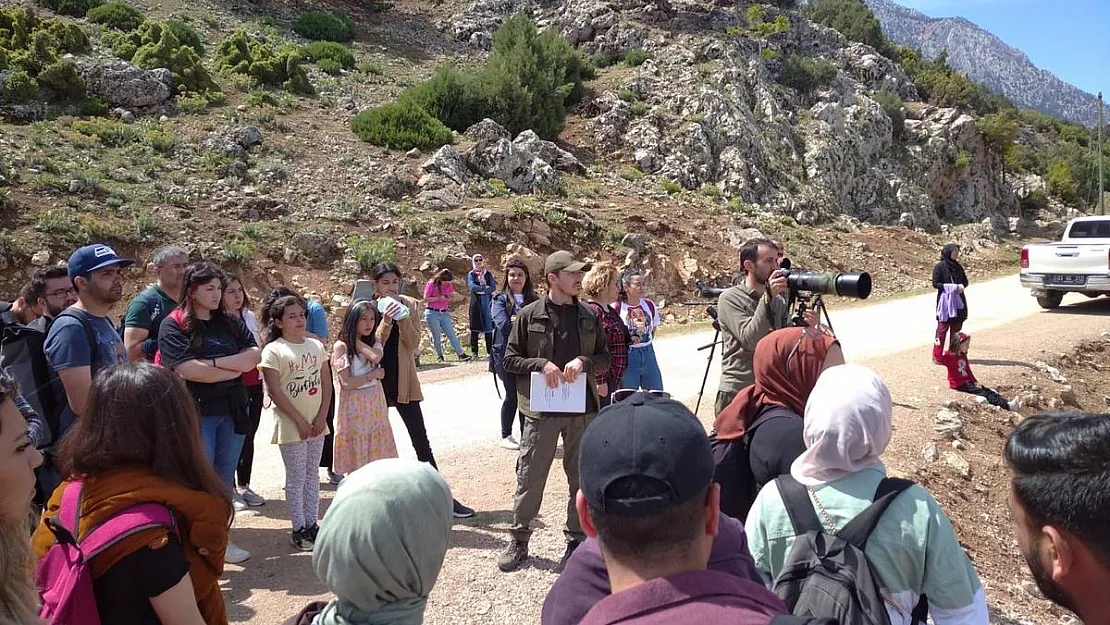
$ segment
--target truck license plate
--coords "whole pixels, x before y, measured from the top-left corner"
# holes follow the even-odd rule
[[[1051,280],[1053,284],[1070,286],[1085,285],[1088,277],[1084,275],[1051,275]]]

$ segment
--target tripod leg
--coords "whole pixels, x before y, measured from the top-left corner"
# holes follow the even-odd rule
[[[716,345],[719,339],[720,330],[716,329],[714,337],[711,346],[703,379],[696,404],[695,415],[697,415],[700,409],[700,405],[704,392],[704,390],[710,370],[715,350]]]

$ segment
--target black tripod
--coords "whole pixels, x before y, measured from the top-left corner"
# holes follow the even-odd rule
[[[709,306],[706,312],[713,320],[712,325],[715,331],[714,337],[712,342],[697,348],[698,351],[709,349],[709,353],[705,372],[701,386],[699,390],[695,411],[695,415],[698,413],[710,370],[716,346],[722,342],[720,339],[720,328],[717,308],[714,306]]]
[[[835,331],[832,325],[824,302],[820,293],[797,292],[791,290],[789,301],[789,305],[794,308],[794,314],[790,321],[793,326],[802,327],[806,326],[807,324],[804,318],[804,313],[811,308],[815,308],[823,314],[825,321],[830,333],[835,337]]]

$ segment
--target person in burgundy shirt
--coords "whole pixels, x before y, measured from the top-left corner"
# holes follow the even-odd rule
[[[958,346],[956,352],[945,352],[939,358],[939,363],[946,367],[950,386],[951,389],[984,397],[989,403],[1006,410],[1012,410],[1009,402],[995,390],[984,386],[979,383],[971,370],[968,355],[971,335],[961,332],[957,336]]]
[[[603,410],[583,434],[580,451],[580,487],[575,504],[584,532],[599,545],[613,593],[596,602],[581,621],[581,625],[668,625],[675,623],[767,625],[773,617],[787,613],[784,603],[759,582],[707,567],[721,523],[719,486],[713,483],[714,465],[706,432],[692,412],[681,403],[660,395],[638,393]]]

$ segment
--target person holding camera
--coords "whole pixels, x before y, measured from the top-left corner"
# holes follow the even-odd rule
[[[789,288],[787,272],[779,268],[779,252],[772,240],[764,238],[755,238],[744,243],[740,250],[740,263],[744,278],[740,283],[725,290],[718,300],[718,319],[723,340],[722,351],[722,369],[713,414],[719,414],[730,404],[740,390],[754,383],[753,356],[758,341],[773,331],[790,326],[789,308],[786,295]],[[805,311],[804,318],[807,325],[816,326],[819,322],[819,309]]]

